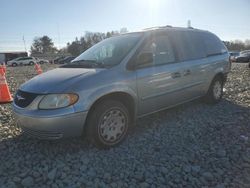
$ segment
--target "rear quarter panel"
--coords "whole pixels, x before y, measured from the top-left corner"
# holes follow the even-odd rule
[[[206,80],[205,90],[208,91],[210,85],[213,79],[216,75],[220,73],[224,74],[224,75],[229,73],[231,66],[229,60],[229,54],[227,53],[225,53],[221,55],[218,55],[207,57],[206,71],[206,75],[205,82]]]

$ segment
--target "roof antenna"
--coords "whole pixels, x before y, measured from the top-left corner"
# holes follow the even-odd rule
[[[188,20],[187,23],[187,27],[190,28],[191,28],[191,20]]]
[[[194,28],[191,26],[191,20],[188,20],[187,24],[187,28],[192,29]]]

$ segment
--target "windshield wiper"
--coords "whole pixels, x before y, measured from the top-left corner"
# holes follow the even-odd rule
[[[70,64],[66,64],[59,67],[62,68],[92,68],[94,67],[88,64],[80,64],[76,63],[72,64],[74,63],[68,63]]]
[[[104,68],[106,67],[103,62],[99,62],[95,60],[76,60],[78,61],[74,61],[65,65],[61,66],[63,68],[69,68],[71,67],[74,68],[72,67],[77,68],[95,68],[97,67]]]

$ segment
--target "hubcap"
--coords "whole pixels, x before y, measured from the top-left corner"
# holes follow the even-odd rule
[[[216,81],[213,88],[213,92],[215,99],[219,99],[221,97],[222,91],[222,86],[220,82],[218,81]]]
[[[126,132],[127,130],[127,117],[124,112],[119,109],[111,109],[104,113],[100,122],[98,126],[98,131],[101,138],[104,142],[111,143],[115,143],[120,141]]]

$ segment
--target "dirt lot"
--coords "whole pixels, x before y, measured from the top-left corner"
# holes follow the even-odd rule
[[[89,144],[83,139],[70,139],[52,142],[39,140],[23,135],[16,126],[11,113],[11,104],[0,105],[0,187],[215,187],[219,188],[228,187],[250,187],[250,69],[246,68],[246,64],[234,64],[225,87],[225,94],[222,102],[214,106],[205,104],[200,100],[188,103],[172,109],[163,111],[138,120],[136,128],[131,132],[126,140],[118,147],[108,150],[98,150]],[[21,84],[36,75],[33,67],[26,66],[7,69],[7,79],[13,94]],[[53,69],[56,65],[42,65],[43,70]]]

